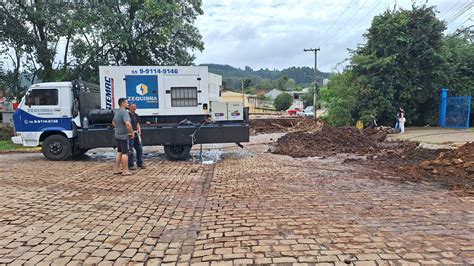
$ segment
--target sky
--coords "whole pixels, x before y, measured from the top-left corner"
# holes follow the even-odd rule
[[[474,24],[474,0],[430,0],[426,1],[400,0],[283,0],[203,0],[203,7],[204,15],[198,17],[197,25],[203,37],[205,51],[201,53],[197,51],[195,64],[213,63],[224,64],[242,68],[249,66],[255,69],[265,68],[274,69],[281,69],[293,66],[314,66],[314,53],[303,52],[304,48],[320,48],[318,55],[318,69],[322,71],[341,71],[345,60],[348,56],[348,48],[354,48],[364,42],[363,33],[369,28],[373,17],[381,13],[388,8],[393,9],[395,6],[410,9],[413,2],[420,4],[427,2],[438,10],[438,17],[448,22],[448,32],[453,32],[462,25],[469,26]]]

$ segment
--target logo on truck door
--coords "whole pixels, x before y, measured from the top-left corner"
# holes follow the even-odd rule
[[[155,109],[159,108],[158,97],[158,81],[156,75],[130,75],[126,77],[126,92],[127,100],[136,104],[138,109]]]
[[[136,93],[142,96],[143,96],[148,93],[148,86],[142,83],[136,86]]]

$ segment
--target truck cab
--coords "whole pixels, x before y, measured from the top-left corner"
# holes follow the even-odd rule
[[[73,101],[72,86],[72,82],[53,82],[49,83],[41,83],[32,85],[28,90],[26,94],[21,101],[19,106],[13,116],[16,135],[12,139],[15,144],[20,144],[24,146],[37,146],[49,137],[54,135],[63,136],[64,141],[73,138],[74,134],[71,108]],[[54,156],[54,153],[61,153],[64,147],[59,143],[50,139],[50,151]]]

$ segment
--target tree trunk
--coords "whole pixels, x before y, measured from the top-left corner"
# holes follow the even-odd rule
[[[68,54],[68,50],[70,42],[71,37],[71,33],[69,33],[67,37],[66,47],[65,48],[65,52],[63,60],[64,60],[63,63],[63,71],[66,71],[67,69],[68,64],[67,60]]]

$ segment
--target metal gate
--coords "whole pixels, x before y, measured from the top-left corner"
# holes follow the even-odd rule
[[[470,115],[471,105],[471,96],[466,96],[448,97],[447,94],[448,90],[444,88],[441,91],[441,97],[439,119],[439,126],[449,128],[469,128]]]

